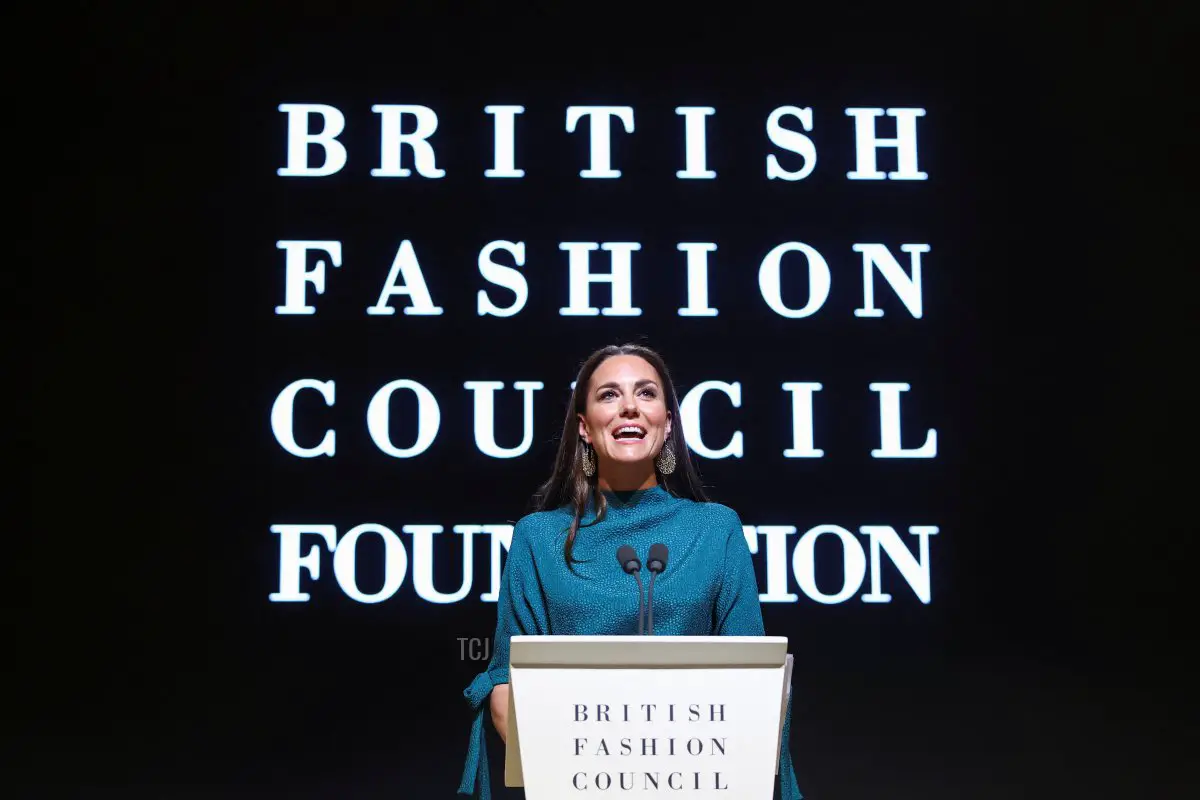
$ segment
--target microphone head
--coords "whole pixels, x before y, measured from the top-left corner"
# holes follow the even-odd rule
[[[640,570],[642,565],[636,554],[636,552],[630,545],[621,545],[617,551],[617,559],[626,573],[632,574]]]
[[[666,545],[661,543],[657,543],[650,546],[647,562],[647,565],[650,570],[657,573],[665,570],[668,559],[668,549]]]

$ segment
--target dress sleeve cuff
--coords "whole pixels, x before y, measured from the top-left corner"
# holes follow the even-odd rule
[[[494,686],[509,683],[509,670],[506,666],[482,672],[476,676],[472,682],[463,693],[470,707],[474,711],[480,709],[487,700]]]
[[[481,800],[490,800],[490,778],[484,727],[485,704],[494,686],[509,682],[509,670],[507,666],[480,673],[464,691],[464,696],[475,715],[471,729],[466,762],[457,794],[477,797]]]

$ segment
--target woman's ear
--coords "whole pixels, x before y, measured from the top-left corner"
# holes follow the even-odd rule
[[[672,429],[672,423],[673,419],[670,410],[667,413],[667,419],[665,429],[665,436],[668,437],[671,435]]]
[[[578,414],[579,429],[578,431],[580,439],[584,441],[585,443],[590,444],[590,439],[587,430],[586,421],[584,415]]]

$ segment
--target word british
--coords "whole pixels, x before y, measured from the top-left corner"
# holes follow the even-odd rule
[[[333,577],[342,594],[359,603],[374,604],[389,600],[401,589],[410,572],[416,597],[433,604],[452,604],[465,600],[474,587],[475,537],[486,538],[490,561],[488,591],[478,596],[479,601],[495,603],[498,597],[504,559],[512,540],[512,524],[455,524],[449,536],[442,525],[414,524],[400,528],[409,540],[409,546],[392,529],[374,522],[354,526],[339,538],[336,526],[324,524],[275,524],[269,529],[279,540],[279,590],[268,595],[271,602],[305,603],[312,599],[301,578],[316,582],[322,579],[323,552],[332,553]],[[754,559],[765,560],[765,589],[759,596],[762,602],[795,603],[800,596],[792,591],[792,580],[806,598],[820,604],[841,604],[858,594],[863,603],[891,603],[892,595],[883,589],[882,559],[884,555],[916,597],[925,605],[931,601],[929,539],[940,531],[937,526],[919,525],[908,527],[909,541],[916,545],[916,554],[891,525],[864,525],[858,528],[865,543],[843,526],[820,523],[798,536],[795,525],[743,525],[742,531]],[[383,576],[379,587],[361,587],[358,581],[359,547],[365,536],[371,544],[373,561],[382,562]],[[447,593],[434,586],[435,562],[450,557],[461,559],[462,577],[457,588]],[[818,546],[839,548],[842,557],[829,574],[816,575],[816,550]],[[860,596],[865,583],[870,587]]]
[[[856,165],[846,176],[852,180],[926,180],[928,175],[918,169],[917,119],[925,115],[924,108],[860,108],[844,108],[844,114],[853,119]],[[444,178],[447,170],[438,166],[437,153],[431,140],[441,124],[436,110],[423,105],[375,104],[370,110],[378,116],[379,166],[369,170],[373,178],[411,178],[414,173],[428,179]],[[284,103],[277,109],[287,115],[287,165],[277,170],[279,176],[313,178],[335,175],[348,165],[348,149],[339,138],[347,126],[344,113],[332,105],[305,103]],[[780,106],[771,111],[766,120],[766,138],[777,148],[788,153],[793,168],[784,167],[776,153],[766,155],[765,173],[768,180],[799,181],[809,176],[817,165],[817,149],[809,134],[814,128],[814,114],[810,107]],[[629,135],[635,134],[635,112],[631,106],[572,106],[565,108],[565,131],[570,135],[586,126],[589,143],[589,165],[578,173],[583,179],[618,179],[623,173],[613,165],[612,141],[614,129]],[[713,180],[718,174],[708,166],[707,121],[717,110],[710,106],[677,106],[673,112],[681,118],[684,138],[683,168],[675,172],[678,179]],[[493,118],[492,166],[482,172],[488,179],[521,179],[526,171],[516,165],[517,117],[526,111],[521,105],[486,105],[482,111]],[[886,173],[877,168],[877,151],[881,148],[895,148],[897,169]],[[894,119],[895,137],[879,137],[876,120],[885,115]],[[319,163],[312,163],[315,153],[320,152]]]
[[[574,707],[574,721],[604,723],[616,721],[630,722],[631,718],[651,722],[664,718],[670,722],[676,721],[677,710],[681,719],[694,722],[702,719],[701,704],[692,704],[678,709],[674,703],[664,704],[660,711],[658,704],[606,704],[600,703],[591,707],[578,703]],[[725,704],[708,704],[707,711],[709,721],[725,721]],[[724,748],[722,743],[721,747],[722,753]]]

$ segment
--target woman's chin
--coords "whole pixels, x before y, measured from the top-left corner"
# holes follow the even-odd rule
[[[627,470],[639,467],[651,467],[653,459],[645,452],[621,452],[619,451],[611,455],[610,460],[612,466],[622,470]],[[628,448],[632,451],[634,448]]]

